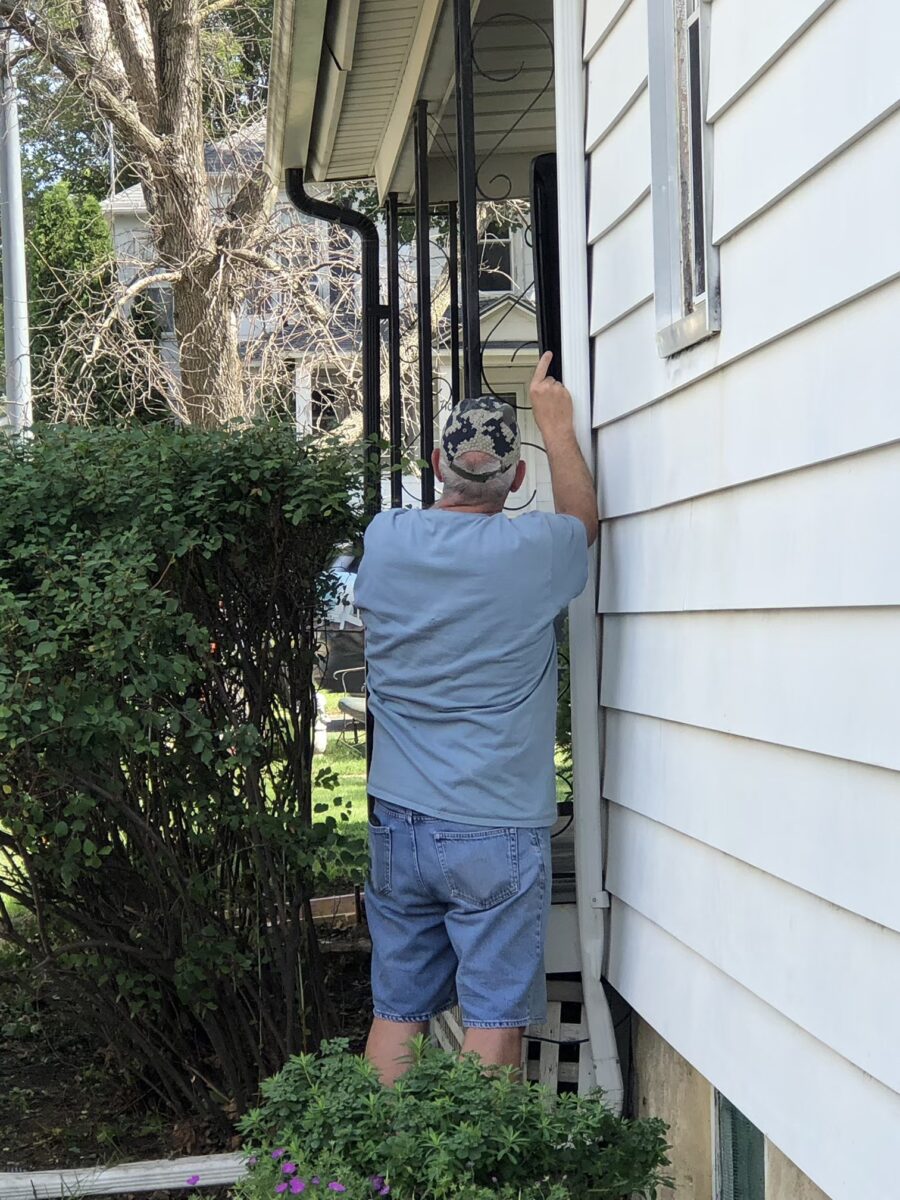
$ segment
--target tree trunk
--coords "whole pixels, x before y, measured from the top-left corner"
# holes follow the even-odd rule
[[[245,416],[242,373],[238,341],[238,319],[232,290],[227,281],[216,277],[224,274],[214,260],[196,268],[189,268],[174,288],[175,330],[180,349],[181,398],[183,420],[206,427]]]

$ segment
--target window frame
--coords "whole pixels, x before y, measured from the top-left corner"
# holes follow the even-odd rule
[[[515,252],[515,230],[511,224],[507,224],[505,228],[506,237],[501,237],[491,232],[490,226],[485,229],[483,236],[479,237],[477,242],[478,256],[478,291],[480,299],[485,300],[508,296],[516,291]],[[501,271],[482,268],[482,247],[491,242],[501,245],[505,245],[508,249],[509,263],[509,271],[506,277],[505,286],[495,289],[486,289],[481,286],[481,278],[483,273],[497,274],[505,274]],[[490,224],[497,225],[498,221]]]
[[[728,1098],[714,1089],[714,1107],[713,1112],[715,1140],[714,1200],[766,1200],[766,1145],[765,1136]],[[734,1153],[736,1135],[752,1139],[754,1144],[750,1151],[754,1171],[752,1180],[745,1177],[742,1182],[749,1185],[749,1191],[743,1187],[739,1192],[734,1189],[735,1176]]]
[[[712,127],[706,119],[709,65],[710,0],[649,0],[649,82],[651,121],[651,162],[657,343],[659,355],[665,359],[715,335],[721,328],[719,257],[713,238],[713,162]],[[704,286],[698,288],[697,271],[699,261],[703,264]],[[696,162],[697,148],[701,151],[702,164]],[[696,51],[692,59],[692,37]]]

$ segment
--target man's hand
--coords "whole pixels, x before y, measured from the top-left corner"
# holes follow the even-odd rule
[[[573,401],[570,393],[562,384],[548,375],[553,353],[547,352],[540,359],[530,385],[530,395],[534,417],[543,438],[549,461],[554,500],[557,513],[567,514],[578,518],[584,523],[589,546],[596,540],[598,528],[598,510],[594,483],[589,469],[579,448],[574,429]]]
[[[543,355],[538,363],[530,384],[530,399],[535,420],[545,442],[553,440],[561,434],[571,434],[573,430],[573,403],[571,395],[566,387],[548,374],[553,355],[549,350]]]

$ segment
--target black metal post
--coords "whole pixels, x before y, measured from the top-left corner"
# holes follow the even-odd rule
[[[393,192],[388,195],[387,214],[388,336],[389,358],[389,424],[391,477],[390,482],[391,507],[396,508],[402,507],[403,500],[402,483],[402,451],[403,435],[400,342],[400,283],[399,260],[400,239],[399,230],[398,196]]]
[[[379,234],[374,222],[363,213],[312,197],[305,190],[303,169],[291,168],[286,171],[286,189],[288,197],[298,210],[314,217],[339,224],[356,232],[360,238],[362,254],[362,347],[363,369],[363,431],[366,442],[366,511],[373,516],[381,508],[381,468],[380,323],[383,315],[380,300],[379,259]]]
[[[463,342],[466,396],[475,397],[482,393],[481,370],[480,317],[478,290],[478,276],[479,272],[477,224],[473,55],[470,0],[454,0],[454,19],[455,25],[458,193],[461,241]]]
[[[434,439],[432,320],[431,299],[431,261],[428,155],[427,101],[421,100],[416,105],[414,133],[415,137],[415,185],[418,333],[420,408],[420,455],[426,464],[422,469],[422,507],[434,504],[434,475],[431,462]]]
[[[451,404],[455,406],[460,400],[460,346],[459,323],[459,299],[458,206],[454,200],[448,203],[449,243],[448,266],[450,285],[450,302],[449,307],[451,371]]]

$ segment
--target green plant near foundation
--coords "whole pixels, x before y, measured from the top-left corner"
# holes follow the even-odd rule
[[[320,1057],[305,1054],[292,1058],[280,1073],[262,1084],[263,1103],[239,1122],[251,1160],[251,1172],[237,1187],[238,1200],[275,1200],[308,1191],[328,1199],[332,1192],[347,1193],[346,1200],[364,1200],[389,1195],[395,1200],[478,1200],[497,1196],[527,1200],[565,1200],[589,1196],[609,1200],[638,1196],[652,1198],[665,1181],[666,1129],[661,1120],[625,1120],[606,1107],[599,1096],[555,1095],[535,1085],[521,1084],[510,1071],[487,1073],[475,1056],[455,1057],[419,1039],[413,1044],[411,1068],[393,1089],[384,1089],[368,1061],[348,1054],[344,1041],[329,1042]]]

